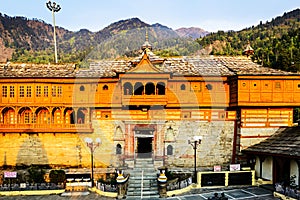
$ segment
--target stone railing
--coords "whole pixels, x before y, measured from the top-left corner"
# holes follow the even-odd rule
[[[188,177],[190,178],[187,178],[183,180],[179,181],[179,179],[177,178],[173,180],[168,181],[167,184],[167,191],[171,191],[181,189],[187,187],[192,184],[192,177]]]
[[[64,187],[62,184],[58,185],[57,185],[53,183],[30,183],[32,184],[27,183],[23,183],[17,184],[18,183],[14,184],[6,184],[0,185],[0,191],[17,191],[34,190],[51,190],[64,189]]]
[[[104,192],[117,192],[117,185],[104,183],[98,182],[97,185],[97,189],[98,189]]]

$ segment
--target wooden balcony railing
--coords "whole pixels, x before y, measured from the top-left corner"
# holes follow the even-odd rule
[[[125,105],[166,105],[167,103],[167,99],[166,95],[123,95],[122,98],[122,104]]]
[[[78,133],[92,133],[93,129],[91,124],[0,124],[0,133]]]

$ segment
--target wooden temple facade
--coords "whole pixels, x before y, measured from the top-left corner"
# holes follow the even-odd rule
[[[43,65],[8,63],[0,65],[0,165],[27,165],[34,164],[67,167],[85,167],[90,165],[89,150],[84,141],[84,137],[100,138],[102,143],[94,155],[96,167],[114,167],[122,165],[132,165],[135,158],[142,155],[152,157],[157,164],[172,167],[191,167],[193,163],[193,149],[187,142],[189,138],[199,134],[204,138],[198,149],[198,166],[208,168],[217,165],[227,166],[228,164],[237,162],[242,150],[272,136],[279,128],[293,126],[293,108],[300,106],[300,75],[263,67],[244,57],[185,57],[164,59],[154,55],[149,48],[144,48],[141,56],[132,60],[110,61],[102,61],[91,63],[89,69],[79,69],[74,65]]]

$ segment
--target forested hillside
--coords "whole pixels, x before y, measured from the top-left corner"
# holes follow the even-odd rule
[[[149,36],[149,41],[157,51],[155,52],[162,56],[187,55],[194,53],[199,50],[200,45],[190,37],[181,36],[175,31],[167,27],[157,23],[152,25],[146,23],[137,18],[122,20],[113,23],[98,32],[92,32],[86,29],[75,32],[69,31],[61,27],[56,28],[59,62],[74,62],[78,63],[88,59],[114,59],[120,57],[133,56],[138,55],[138,51],[145,40],[145,33],[148,32]],[[30,20],[24,17],[11,17],[0,13],[0,62],[4,62],[8,61],[19,62],[47,63],[54,62],[53,26],[37,19]],[[202,29],[197,29],[189,30],[189,34],[196,35],[204,35],[208,33]]]
[[[204,37],[197,39],[198,43],[207,50],[206,53],[214,55],[242,55],[247,43],[250,42],[251,45],[255,52],[252,57],[253,61],[257,62],[265,66],[280,69],[291,71],[300,71],[300,9],[292,11],[265,23],[261,22],[259,25],[250,27],[237,32],[233,31],[223,32],[225,31],[219,31],[216,33],[212,33]]]

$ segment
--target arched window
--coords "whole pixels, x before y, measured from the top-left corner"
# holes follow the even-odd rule
[[[136,84],[135,82],[134,89],[134,95],[143,95],[144,93],[144,87],[142,83],[141,82],[137,82]]]
[[[148,82],[145,86],[145,90],[147,91],[145,91],[146,95],[155,95],[155,86],[152,82]]]
[[[108,86],[106,85],[104,85],[102,89],[104,90],[108,90]]]
[[[122,146],[119,144],[117,144],[116,149],[116,154],[120,155],[121,153],[122,155]]]
[[[173,146],[172,145],[168,145],[167,148],[167,155],[173,155]]]
[[[133,93],[133,87],[131,83],[127,82],[123,85],[124,91],[124,95],[132,95]]]
[[[80,91],[85,91],[85,88],[82,84],[80,87]]]
[[[185,84],[182,84],[180,88],[182,89],[180,90],[185,90],[186,88]]]
[[[39,108],[36,111],[37,119],[37,123],[42,124],[50,124],[50,113],[48,109],[43,107]]]
[[[87,116],[88,112],[86,108],[80,108],[77,112],[77,123],[80,124],[84,124],[85,122],[86,114]]]
[[[156,91],[157,95],[165,95],[165,83],[161,82],[159,82],[156,87],[157,93]]]
[[[36,117],[35,113],[33,113],[31,109],[27,107],[25,107],[19,110],[19,114],[21,118],[21,123],[25,124],[29,124],[37,122],[36,121]]]
[[[13,108],[7,107],[9,108],[6,108],[2,110],[3,122],[5,124],[12,124],[16,123],[16,121],[15,110]]]
[[[75,118],[76,114],[73,108],[66,108],[64,112],[65,119],[65,123],[70,124],[74,124],[76,123]]]

